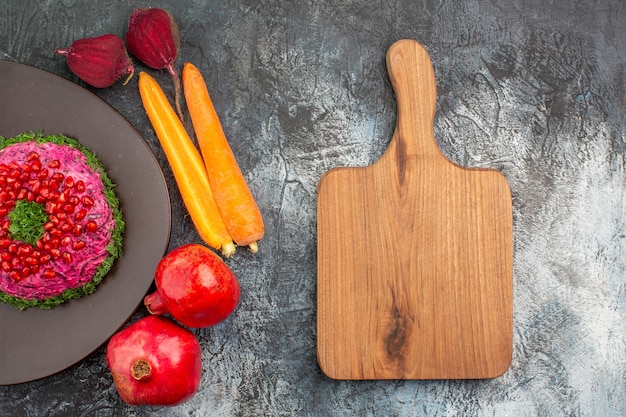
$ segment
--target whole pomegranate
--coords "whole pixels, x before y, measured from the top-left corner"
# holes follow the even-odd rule
[[[161,316],[147,316],[132,324],[114,335],[107,345],[106,358],[117,390],[121,398],[127,403],[133,405],[173,406],[190,399],[198,389],[202,370],[200,345],[194,334],[171,320]]]
[[[199,244],[187,244],[174,249],[161,260],[156,268],[155,277],[156,291],[144,298],[144,303],[150,313],[155,314],[169,314],[183,325],[194,328],[210,327],[223,321],[235,310],[240,298],[240,285],[235,275],[229,267],[223,262],[221,258],[208,248]]]

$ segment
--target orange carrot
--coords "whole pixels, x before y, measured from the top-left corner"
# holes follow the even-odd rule
[[[188,62],[183,65],[182,76],[184,94],[198,143],[205,165],[214,197],[228,231],[235,242],[241,246],[248,246],[254,253],[258,249],[257,242],[263,237],[264,231],[263,219],[253,196],[250,191],[225,135],[209,94],[206,84],[199,70],[192,64]]]
[[[226,229],[213,197],[208,178],[202,158],[156,80],[146,73],[141,72],[138,81],[139,89],[143,105],[169,162],[184,203],[201,238],[210,246],[221,251],[226,258],[234,253],[235,249],[232,239]]]

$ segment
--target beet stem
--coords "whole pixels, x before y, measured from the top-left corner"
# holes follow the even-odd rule
[[[166,67],[172,78],[174,86],[175,104],[178,115],[184,126],[184,118],[180,99],[181,95],[181,87],[180,78],[177,73],[172,64],[170,64]]]
[[[134,74],[134,66],[130,65],[127,69],[128,74],[129,74],[125,80],[124,81],[122,85],[127,85],[127,84],[133,76]]]

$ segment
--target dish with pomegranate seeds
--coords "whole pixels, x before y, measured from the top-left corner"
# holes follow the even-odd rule
[[[151,146],[124,116],[113,107],[86,88],[49,72],[19,63],[0,61],[0,89],[5,105],[0,113],[0,136],[11,139],[25,132],[41,132],[45,135],[60,134],[73,138],[96,155],[115,187],[124,222],[123,255],[116,259],[93,293],[69,300],[49,309],[33,307],[20,310],[5,302],[0,302],[0,349],[0,385],[18,384],[54,374],[76,363],[100,347],[131,318],[153,284],[154,269],[168,249],[171,227],[172,211],[167,184],[159,163],[152,151]],[[21,209],[40,218],[41,210],[27,205]],[[84,221],[82,233],[77,239],[72,233],[73,244],[87,237]],[[72,263],[81,251],[79,244],[72,254]],[[46,164],[43,153],[38,153],[43,169]],[[75,191],[79,178],[71,174]],[[75,208],[73,215],[80,213],[82,201]],[[106,229],[99,222],[98,234]],[[79,288],[88,289],[92,281]],[[26,230],[41,230],[23,225]],[[62,256],[57,266],[64,266]],[[24,217],[17,212],[13,219]],[[55,226],[63,232],[63,225]]]
[[[122,238],[124,225],[118,199],[114,191],[115,186],[94,153],[83,146],[76,140],[63,135],[22,134],[10,139],[0,138],[0,300],[21,309],[31,307],[52,308],[64,302],[93,293],[122,251]]]

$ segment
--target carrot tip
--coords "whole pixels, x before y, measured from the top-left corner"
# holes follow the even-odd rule
[[[234,254],[236,250],[236,248],[234,244],[230,242],[225,244],[221,246],[221,252],[224,257],[228,258]]]
[[[257,242],[253,242],[248,245],[249,249],[252,253],[257,253],[258,251],[258,244]]]

